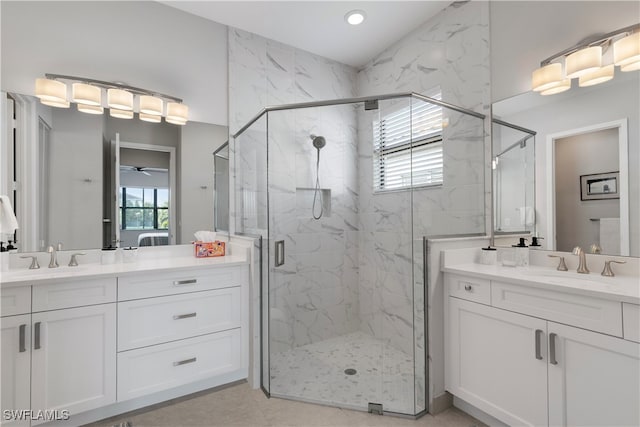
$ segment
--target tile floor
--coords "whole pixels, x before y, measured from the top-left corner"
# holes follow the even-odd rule
[[[153,426],[245,426],[249,427],[294,426],[304,427],[309,426],[356,427],[360,426],[401,427],[479,427],[485,425],[453,407],[435,416],[428,414],[417,420],[412,420],[387,416],[374,415],[363,412],[311,404],[276,398],[267,399],[261,390],[252,390],[247,383],[241,383],[230,387],[202,394],[167,405],[157,405],[149,410],[141,410],[91,424],[90,427],[110,427],[128,421],[132,427]]]
[[[413,358],[379,339],[362,332],[354,332],[272,355],[271,360],[271,392],[273,396],[290,397],[309,402],[320,403],[352,409],[366,409],[369,402],[382,403],[386,411],[401,413],[414,413],[414,403]],[[346,375],[344,371],[348,368],[357,369],[356,375]]]

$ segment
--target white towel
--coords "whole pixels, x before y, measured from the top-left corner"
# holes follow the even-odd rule
[[[600,246],[603,254],[620,254],[620,218],[600,218],[599,239]]]
[[[533,226],[535,222],[535,211],[533,207],[529,206],[524,206],[526,207],[522,207],[518,208],[518,209],[520,213],[520,221],[522,225],[527,226]]]
[[[216,239],[216,232],[212,231],[197,231],[194,235],[197,241],[206,242],[214,242]]]
[[[19,228],[18,223],[13,210],[9,197],[5,195],[0,195],[0,234],[14,234],[15,230]]]

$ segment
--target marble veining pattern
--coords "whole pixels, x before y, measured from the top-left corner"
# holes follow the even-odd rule
[[[395,402],[399,412],[419,411],[425,407],[425,368],[424,292],[422,261],[422,236],[484,232],[488,190],[485,180],[489,137],[481,120],[445,109],[448,126],[443,130],[445,183],[442,187],[374,195],[372,183],[372,119],[412,102],[405,99],[380,102],[379,110],[364,111],[362,106],[339,106],[270,112],[265,120],[251,128],[251,142],[237,147],[238,165],[256,170],[231,172],[237,175],[235,196],[243,202],[234,204],[245,229],[275,240],[284,240],[287,248],[284,267],[273,268],[273,259],[267,260],[270,277],[269,294],[272,393],[326,402],[332,398],[332,380],[346,391],[335,404],[361,406],[363,401],[350,400],[372,387],[374,380],[359,381],[358,387],[345,385],[343,378],[327,376],[323,391],[303,387],[283,369],[312,363],[316,354],[326,355],[334,346],[350,347],[343,337],[397,354],[414,355],[408,358],[412,381],[410,395],[401,391],[381,397]],[[374,59],[358,73],[344,65],[237,29],[229,28],[230,131],[235,132],[264,106],[408,91],[424,93],[439,85],[444,101],[486,113],[489,107],[488,6],[481,2],[456,2]],[[308,139],[311,133],[327,137],[328,145],[322,151],[320,170],[322,188],[330,192],[330,211],[319,221],[311,219],[312,189],[315,178],[315,150]],[[406,371],[401,358],[388,358],[397,361],[395,368]],[[265,240],[270,248],[274,241]]]

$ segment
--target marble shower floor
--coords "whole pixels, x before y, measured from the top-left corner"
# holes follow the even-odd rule
[[[366,410],[368,403],[382,403],[385,411],[414,414],[414,369],[412,357],[387,344],[363,332],[355,332],[271,355],[271,370],[270,391],[273,396],[284,397],[346,408]],[[357,369],[356,375],[346,375],[344,371],[349,368]]]

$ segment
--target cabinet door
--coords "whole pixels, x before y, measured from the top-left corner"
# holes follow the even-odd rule
[[[30,410],[30,336],[31,314],[1,318],[0,345],[1,377],[1,404],[3,413],[0,419],[0,426],[29,426],[29,419],[23,420],[9,421],[10,416],[5,418],[5,410]]]
[[[489,414],[510,425],[547,426],[547,392],[546,321],[471,302],[449,297],[449,303],[446,382],[447,390]]]
[[[640,426],[640,344],[594,332],[549,322],[549,421],[552,426]]]
[[[34,410],[68,410],[71,415],[112,403],[116,401],[116,304],[99,305],[37,313],[32,315],[33,340],[32,361],[32,404]]]

